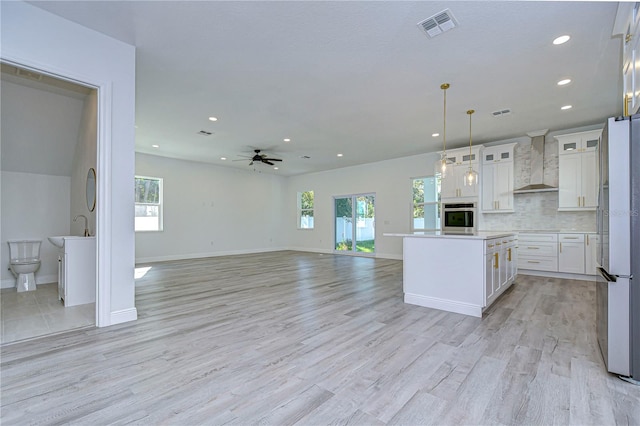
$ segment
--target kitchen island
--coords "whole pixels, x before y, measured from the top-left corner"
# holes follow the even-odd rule
[[[473,234],[447,234],[440,231],[408,234],[385,233],[384,236],[403,238],[403,290],[405,303],[427,307],[479,317],[514,281],[517,273],[517,234],[506,232],[480,232]]]

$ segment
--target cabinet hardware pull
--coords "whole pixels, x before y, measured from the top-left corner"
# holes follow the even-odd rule
[[[526,262],[530,263],[534,263],[537,264],[541,262],[537,261],[532,261],[530,260]]]
[[[492,248],[495,246],[493,244],[489,244],[488,247],[488,248]]]
[[[586,237],[587,241],[586,244],[589,245],[590,244],[589,239],[589,234],[587,234]]]
[[[496,245],[502,245],[502,243],[496,243]]]
[[[508,261],[512,261],[512,249],[510,248],[508,248]]]
[[[582,206],[580,204],[580,196],[578,196],[578,207]]]
[[[584,207],[586,206],[585,197],[584,195],[582,198],[582,206]]]
[[[526,248],[530,249],[539,249],[539,247],[529,246],[529,247]]]
[[[494,269],[498,269],[499,267],[499,257],[498,253],[494,253],[495,264],[494,265]]]
[[[562,253],[562,244],[560,241],[559,246],[560,253]]]

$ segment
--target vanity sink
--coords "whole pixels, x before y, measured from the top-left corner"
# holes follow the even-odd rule
[[[49,242],[55,246],[59,248],[63,248],[64,246],[64,236],[51,236],[53,237],[48,237]]]

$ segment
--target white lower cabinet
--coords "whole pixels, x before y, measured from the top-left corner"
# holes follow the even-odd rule
[[[597,255],[596,247],[598,239],[597,234],[573,232],[569,233],[519,233],[519,267],[524,270],[596,275]]]
[[[91,303],[94,303],[96,298],[96,241],[95,237],[64,237],[64,244],[63,248],[59,250],[58,257],[59,266],[58,277],[58,299],[63,301],[65,307]]]
[[[536,270],[541,271],[558,272],[558,257],[557,250],[558,246],[557,239],[557,234],[553,233],[530,233],[521,233],[518,237],[518,265],[520,269]]]
[[[596,275],[597,273],[596,267],[598,266],[598,256],[597,247],[599,240],[599,235],[595,234],[585,234],[585,273],[589,275]]]
[[[585,255],[584,234],[558,234],[558,272],[584,274],[585,272]]]
[[[513,237],[501,238],[486,240],[485,245],[485,280],[484,284],[485,292],[485,307],[490,305],[494,300],[512,284],[517,274],[517,256],[515,252],[517,248],[517,239]]]

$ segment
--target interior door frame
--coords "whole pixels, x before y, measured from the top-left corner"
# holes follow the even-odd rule
[[[97,90],[97,125],[96,144],[98,172],[96,202],[96,284],[95,319],[96,328],[111,325],[111,259],[109,255],[112,247],[111,240],[112,231],[111,226],[111,170],[112,160],[111,145],[107,142],[111,140],[112,94],[112,83],[108,81],[100,81],[95,78],[84,75],[80,75],[67,69],[52,69],[48,66],[25,59],[3,54],[0,58],[0,62],[91,88]]]

